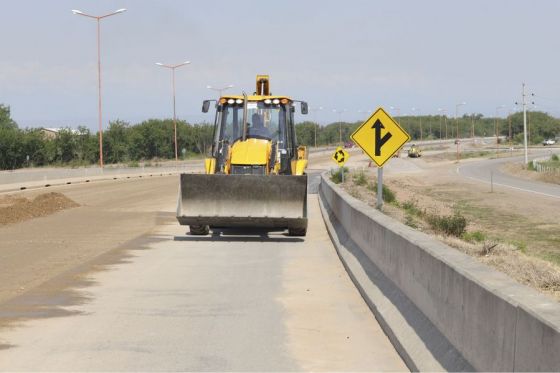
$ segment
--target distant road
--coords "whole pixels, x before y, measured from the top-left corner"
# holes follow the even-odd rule
[[[492,173],[493,183],[496,186],[505,187],[534,194],[560,199],[560,185],[523,179],[501,172],[500,169],[503,164],[513,162],[522,162],[524,157],[520,157],[492,159],[476,162],[466,163],[457,167],[457,173],[462,176],[466,177],[470,179],[490,184]],[[528,158],[533,159],[548,154],[548,151],[540,150],[537,153],[532,155]]]

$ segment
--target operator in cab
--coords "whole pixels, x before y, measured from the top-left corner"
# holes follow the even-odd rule
[[[249,127],[248,132],[248,136],[250,137],[254,137],[265,138],[270,139],[270,133],[268,129],[264,126],[264,122],[262,117],[261,115],[257,113],[253,113],[252,118],[252,125]]]

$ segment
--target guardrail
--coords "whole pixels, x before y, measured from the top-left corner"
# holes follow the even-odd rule
[[[541,173],[545,173],[560,174],[560,167],[556,167],[548,165],[545,163],[551,160],[551,156],[546,156],[548,157],[542,157],[536,158],[531,161],[534,168],[537,172]]]
[[[385,215],[350,196],[335,185],[323,173],[319,191],[321,208],[329,233],[348,272],[387,334],[411,370],[450,371],[560,371],[560,303],[516,282],[470,257]]]

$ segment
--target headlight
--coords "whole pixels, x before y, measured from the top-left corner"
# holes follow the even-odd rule
[[[227,103],[228,101],[228,104],[234,104],[235,100],[233,99],[228,99]]]
[[[279,99],[275,99],[271,102],[274,104],[275,104],[275,105],[280,103]]]

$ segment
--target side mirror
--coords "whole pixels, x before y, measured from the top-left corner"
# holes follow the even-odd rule
[[[301,105],[301,113],[304,114],[308,114],[308,106],[307,102],[303,102],[302,100]]]
[[[203,113],[207,113],[209,111],[210,103],[212,101],[208,100],[204,100],[203,102],[202,111]]]

